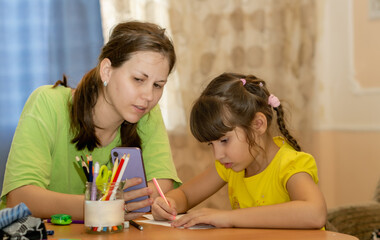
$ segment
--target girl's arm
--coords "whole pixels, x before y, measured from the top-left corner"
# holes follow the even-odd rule
[[[288,192],[290,196],[291,201],[289,202],[267,206],[255,207],[245,209],[241,209],[231,212],[231,224],[235,227],[247,227],[270,228],[313,228],[320,229],[326,224],[327,211],[324,198],[317,184],[315,184],[311,176],[303,171],[299,173],[295,174],[288,180],[287,185]]]
[[[158,220],[167,219],[172,220],[173,216],[179,213],[183,213],[200,203],[209,197],[216,192],[226,184],[219,176],[215,168],[214,164],[209,165],[203,172],[187,182],[182,185],[178,188],[168,192],[169,193],[165,194],[170,204],[169,208],[162,198],[156,198],[152,207],[152,213],[154,217]]]
[[[174,181],[171,179],[157,179],[158,182],[162,191],[165,193],[173,189],[173,187]],[[154,185],[153,181],[149,181],[148,184],[148,186],[153,192],[150,197],[153,199],[154,199],[159,196],[160,196],[157,190]]]
[[[320,229],[325,225],[327,213],[325,201],[321,192],[309,174],[302,172],[293,175],[288,181],[287,186],[291,201],[284,203],[272,205],[239,209],[230,211],[210,209],[202,209],[194,211],[176,221],[173,225],[180,226],[189,227],[199,223],[211,224],[217,227],[236,227],[259,228],[299,228]]]

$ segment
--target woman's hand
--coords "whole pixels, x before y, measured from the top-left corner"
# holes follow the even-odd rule
[[[233,227],[229,220],[228,213],[231,211],[206,208],[202,208],[202,209],[192,211],[175,220],[172,224],[173,227],[181,227],[188,228],[193,226],[197,224],[207,224],[212,225],[216,227],[222,228]]]
[[[167,198],[169,205],[168,205],[162,197],[157,197],[154,201],[153,205],[152,206],[152,214],[155,220],[174,220],[177,214],[175,201],[173,199],[169,198]]]
[[[125,220],[130,220],[135,219],[143,215],[145,213],[136,212],[132,212],[132,211],[145,207],[149,206],[153,204],[153,199],[149,198],[146,199],[141,201],[139,201],[126,203],[124,207],[125,211]],[[154,192],[149,187],[145,187],[140,189],[124,192],[124,201],[129,201],[140,197],[147,196],[151,195]],[[124,189],[140,184],[143,180],[140,178],[133,178],[126,180],[124,187]]]

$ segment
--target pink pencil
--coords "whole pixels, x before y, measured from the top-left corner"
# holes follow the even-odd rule
[[[165,201],[168,205],[169,206],[170,206],[166,198],[159,185],[156,179],[157,178],[154,178],[152,179],[154,183],[156,188],[160,195]]]

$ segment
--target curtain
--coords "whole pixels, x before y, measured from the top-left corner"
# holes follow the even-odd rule
[[[212,78],[226,71],[254,74],[267,82],[272,93],[278,96],[287,110],[289,125],[289,129],[300,143],[302,147],[310,145],[313,113],[312,98],[314,90],[314,53],[316,38],[316,25],[315,4],[313,0],[285,0],[281,1],[273,0],[266,1],[220,0],[127,0],[123,1],[111,0],[102,0],[102,14],[105,21],[112,15],[116,20],[126,20],[132,18],[139,18],[165,25],[170,30],[177,53],[176,80],[167,84],[167,112],[163,112],[165,119],[182,119],[173,124],[169,121],[164,122],[168,129],[174,161],[180,178],[185,181],[194,176],[207,166],[213,163],[213,155],[210,148],[195,141],[189,130],[188,121],[192,105],[203,89]],[[229,208],[227,192],[225,188],[201,205],[206,207]]]
[[[5,166],[12,138],[25,102],[32,91],[41,85],[52,84],[61,79],[63,74],[67,74],[69,86],[75,87],[83,75],[96,65],[98,55],[103,44],[100,10],[100,5],[98,1],[77,0],[0,0],[0,106],[0,187],[2,185]]]

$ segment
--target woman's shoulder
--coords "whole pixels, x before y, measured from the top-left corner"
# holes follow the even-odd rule
[[[161,110],[159,104],[156,105],[156,106],[151,109],[149,113],[146,114],[139,120],[138,125],[139,130],[142,131],[145,129],[149,129],[158,127],[163,122]]]
[[[28,100],[28,101],[37,102],[44,102],[47,104],[51,104],[53,105],[57,104],[61,104],[68,101],[70,96],[71,96],[71,88],[64,87],[62,86],[58,86],[54,88],[53,87],[52,85],[43,85],[34,90],[30,96]]]
[[[53,85],[44,85],[39,87],[33,91],[32,95],[43,96],[49,97],[56,98],[62,97],[67,98],[70,94],[72,90],[72,89],[67,87],[61,86],[53,87]]]
[[[43,85],[34,90],[30,96],[25,104],[24,109],[24,113],[30,113],[35,112],[39,113],[42,111],[47,113],[52,111],[52,109],[55,109],[54,112],[62,113],[61,108],[64,112],[71,96],[71,89],[61,86],[55,87],[54,89],[52,85]]]

